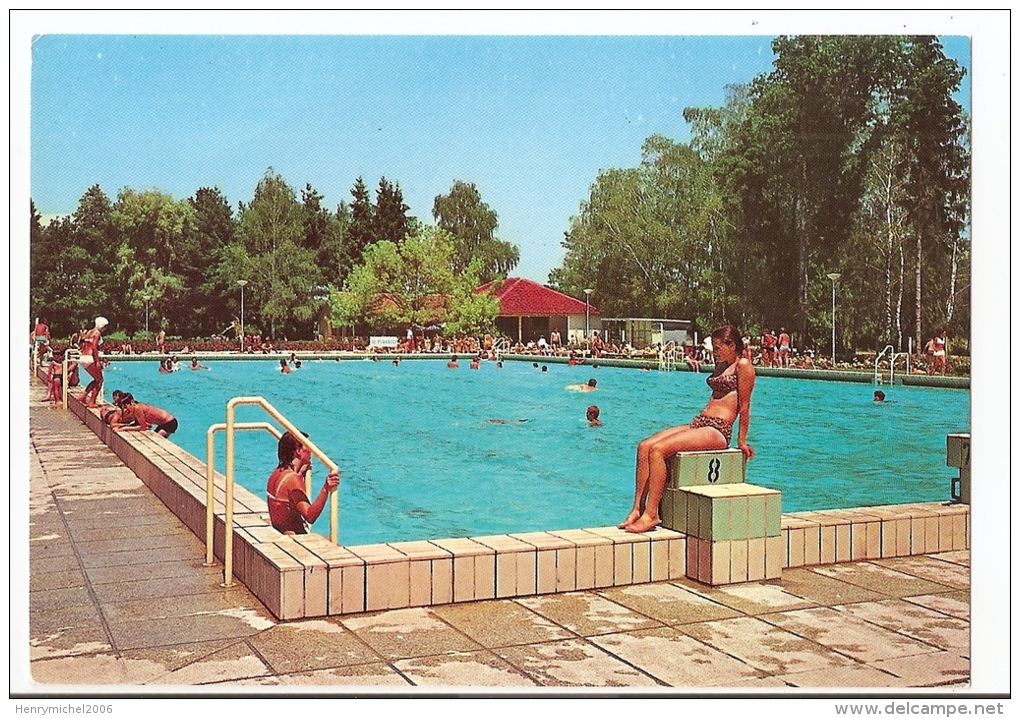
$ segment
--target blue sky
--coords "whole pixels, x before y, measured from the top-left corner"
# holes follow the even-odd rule
[[[745,83],[772,67],[771,35],[485,36],[386,35],[382,36],[56,34],[36,36],[31,49],[31,195],[44,218],[71,213],[87,188],[97,182],[113,200],[121,188],[158,188],[182,199],[204,186],[218,186],[232,205],[250,200],[260,176],[271,166],[299,192],[308,182],[323,195],[328,208],[350,199],[350,189],[359,174],[373,191],[382,176],[400,185],[411,214],[430,222],[433,199],[459,180],[476,183],[483,200],[499,214],[498,236],[519,245],[522,259],[513,274],[541,281],[563,260],[559,243],[600,169],[637,165],[643,140],[656,132],[684,142],[689,134],[681,113],[686,106],[722,106],[727,84]],[[969,40],[963,36],[942,36],[949,54],[970,70]],[[969,76],[959,99],[969,106]]]

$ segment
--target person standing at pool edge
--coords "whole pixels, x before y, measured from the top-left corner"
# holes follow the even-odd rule
[[[741,355],[743,351],[742,335],[731,325],[723,325],[712,332],[711,336],[716,370],[705,380],[712,390],[712,395],[704,410],[687,425],[665,429],[640,442],[637,449],[634,505],[627,519],[618,526],[632,533],[641,533],[651,530],[661,523],[658,511],[667,478],[666,459],[681,451],[720,450],[728,447],[731,439],[733,423],[739,418],[738,446],[748,460],[754,458],[754,449],[746,442],[750,421],[750,403],[755,381],[755,373],[752,363]]]
[[[329,494],[338,489],[340,475],[335,471],[328,474],[321,489],[314,502],[310,502],[305,492],[305,476],[311,468],[311,450],[288,431],[278,442],[278,454],[279,464],[269,477],[267,484],[267,493],[270,518],[274,528],[285,534],[304,534],[308,532],[308,526],[314,523],[324,510]]]
[[[105,317],[100,316],[95,319],[94,328],[88,331],[81,340],[81,347],[79,361],[79,365],[84,367],[93,379],[87,386],[85,392],[79,399],[82,403],[91,408],[95,408],[102,388],[103,380],[103,365],[100,356],[99,347],[102,342],[102,331],[109,323]]]

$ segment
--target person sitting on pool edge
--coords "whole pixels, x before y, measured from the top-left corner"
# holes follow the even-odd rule
[[[755,381],[755,371],[750,361],[743,357],[743,337],[732,325],[722,325],[711,333],[715,370],[705,381],[712,391],[711,398],[703,411],[687,425],[665,429],[641,441],[638,446],[636,460],[635,497],[631,512],[618,527],[633,533],[642,533],[653,529],[661,523],[658,511],[667,478],[666,459],[681,451],[719,450],[727,448],[731,440],[734,422],[740,417],[738,445],[747,460],[754,458],[754,449],[746,442],[750,421],[750,403]]]
[[[314,502],[310,501],[305,492],[305,476],[311,468],[311,450],[289,431],[278,441],[278,454],[279,464],[269,477],[267,484],[267,500],[271,522],[274,528],[285,534],[307,534],[309,525],[315,522],[324,510],[329,494],[338,489],[340,475],[335,471],[328,474],[321,489]]]
[[[166,439],[178,429],[178,421],[172,414],[165,410],[148,404],[137,402],[131,393],[125,393],[120,396],[117,403],[121,410],[121,418],[119,422],[110,424],[114,430],[145,431],[152,429]]]

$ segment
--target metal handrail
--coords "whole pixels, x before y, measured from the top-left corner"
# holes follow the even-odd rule
[[[228,401],[226,412],[226,450],[225,521],[224,572],[227,577],[232,576],[233,498],[234,474],[234,432],[235,426],[234,415],[236,407],[242,405],[259,405],[277,421],[301,443],[305,445],[330,471],[339,472],[339,467],[263,397],[252,397],[236,397]],[[330,497],[330,539],[334,544],[338,543],[338,488]],[[230,582],[228,577],[224,582],[225,587]]]
[[[879,366],[880,361],[887,351],[893,350],[890,356],[890,372],[889,385],[893,386],[895,382],[895,361],[902,356],[906,356],[906,373],[909,374],[910,368],[910,356],[909,352],[905,353],[896,352],[893,345],[888,345],[876,356],[875,363],[875,369],[873,382],[876,386],[881,383],[881,378]]]
[[[203,566],[215,566],[214,547],[214,518],[215,510],[214,506],[215,454],[215,434],[220,431],[225,431],[227,427],[225,423],[211,425],[207,431],[207,464],[206,479],[207,499],[206,522],[206,560]],[[266,430],[278,440],[284,435],[277,427],[267,422],[257,422],[245,423],[234,424],[234,430]],[[233,585],[230,572],[225,572],[223,586],[228,587]]]
[[[73,348],[69,348],[64,351],[64,355],[62,361],[63,372],[61,381],[62,387],[62,403],[65,410],[68,408],[67,403],[69,380],[69,362],[72,361],[71,356],[73,355],[75,361],[80,360],[80,351]]]

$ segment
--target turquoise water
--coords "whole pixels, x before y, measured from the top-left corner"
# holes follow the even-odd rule
[[[298,426],[341,467],[340,540],[349,545],[369,543],[613,525],[625,517],[633,498],[634,449],[639,440],[662,428],[687,422],[703,408],[709,395],[704,374],[551,364],[544,374],[529,362],[483,363],[479,370],[447,370],[444,361],[403,361],[395,368],[390,361],[307,361],[290,375],[281,374],[276,361],[204,361],[212,369],[159,374],[157,362],[114,362],[107,373],[106,395],[118,388],[173,412],[182,426],[171,439],[204,461],[208,425],[225,421],[226,402],[234,396],[261,395]],[[747,481],[783,491],[783,512],[947,499],[953,470],[945,465],[945,434],[969,431],[969,391],[921,387],[884,387],[889,402],[875,404],[870,384],[758,377],[753,397],[749,441],[758,454],[749,464]],[[236,474],[238,482],[263,497],[267,477],[276,463],[276,441],[263,431],[238,433]],[[241,406],[236,421],[261,421],[269,418],[258,407]],[[584,412],[591,403],[600,406],[603,427],[589,428]],[[595,392],[568,391],[566,385],[598,379]],[[218,434],[216,468],[224,472],[224,434]],[[328,507],[313,529],[328,536]],[[325,475],[317,461],[312,481],[317,492]]]

